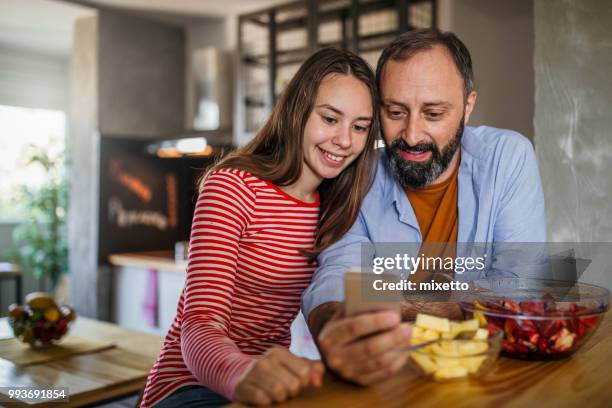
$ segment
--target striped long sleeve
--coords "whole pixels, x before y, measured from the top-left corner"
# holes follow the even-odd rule
[[[253,192],[247,188],[238,176],[226,172],[214,174],[204,182],[194,214],[190,242],[189,261],[184,293],[183,318],[181,329],[181,351],[187,366],[200,383],[205,384],[214,391],[232,399],[236,383],[254,361],[252,357],[242,353],[229,337],[229,325],[232,309],[232,301],[235,289],[239,241],[241,236],[249,223],[255,199]]]
[[[231,400],[238,382],[259,356],[272,346],[290,346],[290,324],[298,312],[301,293],[310,282],[315,265],[311,264],[299,253],[299,248],[312,248],[318,217],[318,195],[316,203],[304,203],[287,195],[275,186],[245,172],[234,169],[223,169],[210,174],[202,185],[193,218],[186,281],[179,303],[175,320],[167,335],[161,354],[150,373],[145,390],[142,407],[152,406],[182,386],[197,384],[207,387]]]

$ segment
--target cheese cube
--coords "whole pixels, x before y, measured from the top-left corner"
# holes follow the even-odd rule
[[[488,330],[483,328],[479,328],[476,332],[473,338],[475,340],[486,340],[488,337]]]
[[[436,331],[425,329],[414,325],[411,340],[411,345],[416,345],[424,343],[430,341],[438,340],[440,336]]]
[[[415,325],[419,327],[427,329],[434,330],[441,333],[450,333],[450,323],[448,319],[441,318],[433,316],[422,314],[417,314]]]
[[[488,348],[487,343],[482,341],[461,341],[457,346],[457,351],[460,356],[468,356],[478,354],[485,352]]]
[[[458,332],[453,332],[452,329],[452,325],[451,328],[451,332],[447,333],[442,333],[441,338],[445,340],[451,340],[455,338],[457,336]],[[451,326],[452,324],[454,322],[451,322]]]
[[[411,358],[418,364],[421,369],[428,374],[434,372],[437,368],[436,364],[431,357],[418,353],[411,353]]]
[[[463,332],[470,331],[476,331],[480,328],[479,321],[476,319],[473,319],[469,320],[463,321],[459,323],[461,331]]]
[[[447,341],[431,345],[431,352],[437,356],[448,357],[460,357],[461,355],[456,341]]]

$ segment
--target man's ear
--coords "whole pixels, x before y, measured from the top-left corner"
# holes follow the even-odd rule
[[[467,125],[476,102],[477,98],[477,91],[473,91],[468,95],[465,107],[464,121],[464,125]]]

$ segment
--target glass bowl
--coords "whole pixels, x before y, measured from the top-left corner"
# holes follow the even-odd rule
[[[483,340],[463,339],[441,339],[421,344],[410,348],[410,364],[420,375],[428,379],[439,382],[455,381],[466,379],[473,379],[481,377],[488,373],[492,368],[499,355],[503,333],[498,330],[493,330],[487,339]]]
[[[25,307],[19,307],[21,311],[17,315],[9,316],[8,321],[16,338],[34,348],[46,348],[56,343],[67,334],[72,323],[76,317],[74,310],[66,306],[54,307],[58,312],[49,312],[45,313]]]
[[[602,287],[581,283],[540,279],[504,278],[494,278],[474,281],[470,292],[461,305],[467,318],[478,318],[480,325],[492,330],[503,331],[502,354],[519,359],[541,360],[563,358],[572,354],[588,341],[595,332],[609,307],[610,292]]]

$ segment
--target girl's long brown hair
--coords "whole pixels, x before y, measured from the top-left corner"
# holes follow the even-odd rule
[[[371,184],[375,154],[374,145],[378,130],[378,99],[375,78],[371,69],[364,60],[349,51],[328,47],[317,51],[304,62],[278,99],[270,117],[251,142],[243,147],[232,152],[209,169],[206,174],[219,169],[231,167],[246,171],[259,178],[280,186],[290,185],[297,181],[302,171],[303,159],[303,135],[305,126],[313,108],[319,87],[323,79],[330,74],[351,75],[365,84],[370,91],[373,110],[373,117],[364,150],[338,177],[324,180],[319,187],[320,213],[318,228],[313,249],[302,252],[313,261],[320,252],[336,241],[349,230],[356,219],[362,202]]]

